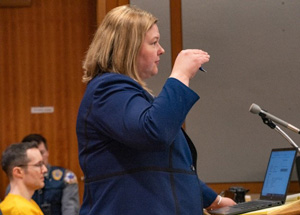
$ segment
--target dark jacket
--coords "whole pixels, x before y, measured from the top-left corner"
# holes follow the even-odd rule
[[[197,94],[176,79],[168,78],[159,96],[155,99],[136,82],[125,75],[106,73],[94,78],[88,85],[80,106],[77,121],[77,132],[80,164],[85,176],[85,183],[84,198],[80,213],[82,215],[149,215],[171,215],[180,214],[197,215],[202,214],[202,208],[210,205],[216,197],[216,193],[199,180],[195,170],[196,158],[195,153],[193,161],[192,149],[193,145],[189,144],[181,128],[187,114],[193,105],[199,98]]]
[[[72,172],[62,167],[48,165],[47,167],[48,171],[45,177],[45,185],[42,189],[36,190],[32,198],[40,207],[45,215],[79,215],[79,204],[78,185],[76,175]]]

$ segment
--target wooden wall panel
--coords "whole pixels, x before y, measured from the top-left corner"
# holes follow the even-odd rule
[[[30,133],[40,133],[46,137],[48,141],[50,154],[50,164],[55,165],[60,165],[73,170],[80,179],[82,175],[78,161],[77,141],[75,130],[77,111],[86,85],[81,82],[82,72],[82,63],[86,51],[90,43],[97,26],[96,11],[97,0],[82,1],[78,0],[32,0],[31,6],[23,8],[0,8],[0,118],[0,149],[1,153],[10,143],[19,142],[26,135]],[[34,106],[54,106],[54,113],[40,114],[31,114],[30,109]],[[0,198],[3,199],[6,185],[8,181],[3,171],[0,171]],[[83,191],[83,182],[79,180],[81,198]]]
[[[182,27],[181,0],[174,0],[170,1],[170,14],[171,24],[170,22],[171,30],[171,39],[172,57],[172,66],[174,63],[176,58],[179,53],[183,48],[182,31]]]

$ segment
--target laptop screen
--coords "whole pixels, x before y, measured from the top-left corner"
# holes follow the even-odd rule
[[[286,149],[273,149],[271,153],[266,173],[260,199],[276,200],[280,200],[285,201],[287,191],[292,171],[294,162],[298,150],[291,148]]]

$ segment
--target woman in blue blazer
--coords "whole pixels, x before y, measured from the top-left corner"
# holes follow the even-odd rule
[[[195,75],[202,64],[208,62],[210,56],[202,50],[184,50],[178,55],[172,71],[161,92],[155,99],[143,81],[157,74],[160,57],[165,51],[159,44],[160,34],[156,24],[157,20],[153,15],[136,7],[122,6],[114,9],[108,13],[99,27],[87,53],[84,63],[84,72],[83,81],[88,83],[86,90],[79,109],[76,128],[78,140],[80,165],[85,177],[85,186],[83,203],[79,214],[84,215],[177,215],[181,214],[196,215],[202,214],[204,208],[215,208],[235,204],[231,199],[221,197],[199,180],[196,170],[196,149],[181,127],[190,109],[199,98],[197,94],[189,88],[189,80]]]

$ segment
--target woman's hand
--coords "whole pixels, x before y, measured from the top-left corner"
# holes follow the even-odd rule
[[[209,210],[211,210],[223,207],[228,206],[236,205],[236,201],[235,203],[231,198],[226,197],[222,197],[218,195],[214,202],[207,208],[206,209],[209,213]]]
[[[207,52],[197,49],[189,49],[187,50],[182,50],[178,55],[175,61],[172,72],[170,76],[170,77],[178,79],[180,81],[186,85],[189,86],[189,80],[193,78],[198,71],[202,64],[203,64],[209,61],[210,57],[210,56]]]

